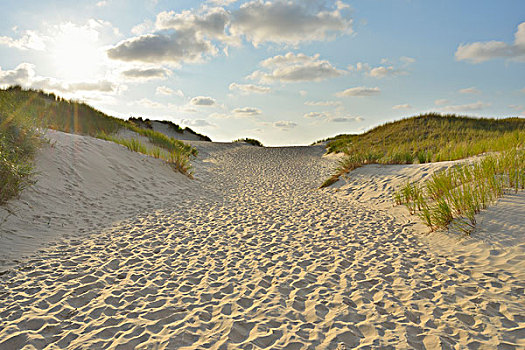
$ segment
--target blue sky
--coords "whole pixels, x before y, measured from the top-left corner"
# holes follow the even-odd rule
[[[491,117],[525,116],[525,1],[456,1],[376,0],[340,1],[286,0],[250,1],[215,0],[203,1],[75,1],[3,1],[0,17],[0,86],[15,84],[47,90],[71,98],[83,100],[109,114],[123,118],[134,116],[168,120],[191,127],[217,141],[228,141],[242,137],[254,137],[268,145],[305,144],[341,133],[358,133],[385,122],[430,111]]]

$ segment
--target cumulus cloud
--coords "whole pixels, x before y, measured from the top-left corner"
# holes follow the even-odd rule
[[[383,78],[388,76],[392,76],[403,75],[407,73],[403,70],[394,68],[392,65],[388,66],[382,66],[372,67],[367,63],[357,62],[355,66],[351,65],[347,66],[349,71],[362,72],[371,77],[378,78]]]
[[[251,84],[243,84],[231,83],[229,86],[229,91],[233,91],[237,90],[244,94],[249,94],[253,93],[260,94],[266,94],[271,92],[273,90],[269,87]]]
[[[105,79],[98,80],[80,81],[67,82],[49,77],[37,76],[35,72],[35,65],[27,63],[22,63],[12,70],[2,70],[0,66],[0,86],[5,87],[11,85],[19,85],[32,88],[64,93],[87,92],[103,92],[107,93],[112,92],[117,92],[119,88],[123,89],[125,87]]]
[[[325,1],[318,3],[314,1],[284,0],[267,1],[255,0],[243,4],[237,9],[230,11],[223,7],[203,5],[198,10],[172,11],[164,11],[159,13],[154,24],[147,20],[132,29],[132,33],[138,36],[122,41],[107,51],[109,58],[116,60],[155,63],[168,63],[177,65],[190,62],[198,62],[219,52],[220,46],[226,53],[230,45],[238,46],[243,43],[242,38],[256,46],[264,42],[295,45],[307,41],[333,39],[337,34],[351,33],[352,20],[348,16],[347,6],[341,2]],[[226,5],[234,2],[230,0],[214,0],[215,5]]]
[[[11,70],[3,70],[0,66],[0,83],[5,86],[14,85],[29,86],[35,75],[34,65],[27,63],[20,63],[15,69]]]
[[[356,87],[347,89],[343,91],[336,93],[337,98],[338,97],[349,97],[354,96],[356,97],[371,96],[380,94],[380,89],[377,87],[371,88],[360,86],[362,87]]]
[[[212,4],[214,5],[223,6],[227,6],[234,3],[238,1],[239,0],[208,0],[207,2]]]
[[[146,19],[145,21],[136,25],[131,29],[131,33],[137,35],[142,35],[153,30],[154,28],[154,24],[150,19]]]
[[[190,102],[192,105],[203,106],[211,106],[216,104],[216,100],[210,97],[202,96],[196,96],[198,97],[193,97],[190,101]]]
[[[399,105],[394,105],[392,108],[392,109],[397,110],[403,110],[410,109],[413,107],[409,104],[397,104]]]
[[[524,112],[525,114],[525,106],[523,105],[509,105],[508,107],[523,114]]]
[[[325,113],[319,112],[311,112],[304,114],[304,117],[307,118],[323,118],[327,116]]]
[[[236,35],[243,36],[255,46],[265,42],[281,43],[294,45],[306,41],[330,40],[338,33],[351,33],[352,20],[343,13],[345,7],[336,5],[329,8],[319,2],[309,1],[288,1],[284,0],[268,1],[255,0],[244,4],[232,14],[231,32]]]
[[[476,111],[484,109],[491,106],[491,104],[480,101],[477,102],[468,104],[458,105],[452,105],[443,107],[443,110],[455,112],[463,112]]]
[[[156,89],[156,94],[159,95],[164,95],[168,96],[173,95],[183,97],[184,95],[184,94],[181,89],[175,90],[165,86],[158,86]]]
[[[123,71],[121,74],[126,78],[134,80],[146,80],[165,79],[173,73],[171,71],[165,68],[160,67],[156,68],[144,68],[138,67]]]
[[[519,61],[525,61],[525,22],[518,25],[515,37],[514,43],[510,44],[500,41],[475,42],[468,44],[463,44],[459,45],[455,53],[456,60],[461,61],[466,61],[472,63],[481,63],[493,59],[502,58]]]
[[[181,124],[188,126],[195,127],[200,127],[215,126],[215,125],[210,123],[207,121],[203,119],[192,120],[188,119],[183,119],[182,121],[181,119]]]
[[[379,67],[372,68],[368,74],[369,76],[377,78],[383,78],[383,77],[399,75],[403,74],[403,72],[394,68],[393,66],[377,66]]]
[[[210,41],[196,37],[195,32],[182,30],[169,34],[148,34],[129,39],[122,41],[115,46],[107,51],[108,58],[129,62],[164,63],[179,64],[183,62],[195,62],[202,61],[205,55],[215,55],[217,51],[215,47]]]
[[[346,71],[336,69],[328,60],[319,60],[319,54],[312,56],[308,56],[300,53],[296,55],[290,52],[285,55],[279,55],[266,59],[259,64],[268,70],[266,71],[257,70],[247,77],[248,79],[257,80],[263,83],[269,83],[277,81],[282,82],[292,82],[319,81],[340,76]]]
[[[446,105],[449,101],[446,99],[438,99],[434,101],[434,104],[437,105]]]
[[[9,46],[7,47],[16,48],[22,50],[26,50],[30,49],[35,50],[43,50],[46,48],[45,39],[44,37],[35,31],[27,30],[21,37],[17,39],[7,36],[0,36],[0,45]]]
[[[401,58],[400,56],[400,61],[404,63],[405,64],[411,64],[416,62],[416,59],[411,57],[403,56]]]
[[[235,115],[244,116],[252,116],[261,114],[262,112],[260,109],[251,107],[246,107],[242,108],[237,108],[232,111]]]
[[[187,10],[179,13],[172,11],[165,11],[158,14],[156,20],[156,28],[161,30],[172,29],[177,31],[190,32],[195,33],[195,38],[200,38],[204,37],[216,39],[223,41],[229,41],[234,39],[226,32],[226,28],[230,21],[230,14],[224,8],[218,7],[208,8],[200,14]]]
[[[304,104],[308,106],[339,106],[342,104],[341,101],[306,101]]]
[[[461,89],[460,88],[459,93],[464,94],[478,94],[482,92],[474,87],[469,87],[471,88],[467,88]]]
[[[151,108],[159,109],[166,108],[167,106],[159,102],[155,101],[153,101],[147,98],[144,98],[134,102],[133,104],[144,107]]]
[[[288,130],[296,127],[298,124],[292,121],[278,121],[273,123],[273,126],[280,129],[284,130]]]
[[[363,118],[359,116],[355,117],[349,116],[336,116],[334,117],[330,117],[329,120],[330,122],[341,123],[354,122],[363,120]]]

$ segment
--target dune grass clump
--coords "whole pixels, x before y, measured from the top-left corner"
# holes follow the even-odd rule
[[[472,232],[476,224],[476,215],[510,190],[516,192],[525,188],[525,149],[512,149],[496,155],[489,155],[479,161],[469,164],[462,164],[437,173],[424,183],[407,183],[394,194],[394,203],[406,205],[411,214],[415,214],[433,231],[439,229],[448,229],[451,225],[466,233]]]
[[[252,145],[255,146],[260,147],[264,147],[264,146],[259,140],[251,138],[242,138],[233,141],[234,143],[241,142],[247,143]]]
[[[31,161],[34,151],[37,146],[37,129],[52,129],[70,133],[99,137],[125,145],[131,150],[166,160],[181,172],[191,176],[190,156],[197,156],[198,152],[196,148],[179,140],[174,139],[151,129],[151,122],[146,119],[138,118],[127,121],[109,116],[84,103],[64,99],[54,94],[36,90],[24,89],[20,86],[14,86],[4,89],[0,89],[0,121],[1,143],[0,147],[2,168],[0,181],[4,184],[0,197],[10,198],[18,193],[27,185],[32,173]],[[116,133],[123,128],[128,129],[148,138],[157,148],[148,149],[137,140],[123,140],[108,136]],[[168,159],[178,159],[176,163],[171,163]],[[180,156],[170,155],[180,153]],[[140,127],[136,124],[145,124]]]
[[[348,172],[356,167],[355,160],[360,160],[361,165],[373,163],[384,164],[406,164],[435,162],[462,159],[487,152],[500,152],[514,147],[525,142],[525,119],[521,118],[491,119],[472,118],[453,115],[442,115],[431,113],[385,124],[377,127],[361,135],[341,135],[328,140],[327,152],[344,152],[348,160],[348,171],[335,170],[329,182],[335,182],[339,176]]]
[[[190,160],[190,152],[182,152],[178,149],[172,151],[157,146],[149,147],[139,140],[133,138],[129,139],[116,137],[112,135],[108,135],[104,133],[100,133],[96,137],[104,140],[109,141],[125,146],[131,151],[154,157],[155,158],[164,160],[174,169],[191,178],[193,178],[193,173]]]
[[[19,195],[22,190],[32,183],[31,178],[33,174],[33,159],[36,151],[43,140],[42,136],[32,124],[30,119],[13,111],[9,116],[3,109],[0,112],[0,205],[4,204],[10,199]],[[1,100],[0,105],[4,102],[6,101]]]

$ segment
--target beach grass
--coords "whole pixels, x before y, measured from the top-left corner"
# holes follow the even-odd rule
[[[463,159],[488,152],[497,152],[504,151],[525,143],[525,118],[489,119],[431,113],[384,124],[360,135],[340,135],[327,141],[327,152],[341,152],[345,154],[343,163],[348,165],[346,170],[341,169],[341,163],[326,183],[333,183],[342,175],[362,165],[374,163],[381,164],[405,164],[434,162]]]
[[[17,196],[26,187],[32,183],[32,175],[34,171],[33,158],[40,144],[44,141],[41,130],[46,129],[52,129],[65,132],[96,137],[103,135],[108,139],[113,134],[124,128],[135,132],[140,135],[147,137],[149,141],[157,147],[147,148],[137,140],[117,140],[133,151],[142,153],[165,160],[177,170],[192,177],[190,157],[198,154],[197,149],[179,140],[174,139],[154,130],[139,127],[135,123],[110,116],[84,103],[65,99],[51,93],[47,93],[39,90],[25,89],[19,86],[13,86],[5,89],[0,89],[0,205],[6,203],[9,199]],[[116,137],[110,140],[116,142]]]
[[[472,232],[476,225],[476,214],[485,209],[506,193],[512,191],[516,192],[525,188],[525,150],[521,148],[514,148],[497,154],[487,155],[477,161],[461,164],[435,174],[427,181],[423,183],[407,183],[394,193],[394,203],[406,205],[411,214],[416,214],[431,230],[446,229],[453,226],[466,233]]]
[[[247,143],[253,145],[253,146],[264,147],[264,145],[259,140],[251,138],[241,138],[233,141],[234,143],[241,142]]]

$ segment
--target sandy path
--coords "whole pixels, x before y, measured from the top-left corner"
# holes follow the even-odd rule
[[[474,348],[525,348],[525,326],[524,281],[510,272],[503,275],[491,271],[481,274],[468,267],[468,255],[452,256],[432,251],[413,234],[413,223],[395,218],[389,209],[359,195],[362,188],[354,187],[358,201],[335,195],[332,191],[312,190],[331,172],[333,161],[320,158],[324,149],[315,147],[265,148],[242,146],[209,151],[210,173],[199,180],[209,200],[190,200],[128,220],[90,236],[60,243],[3,277],[0,293],[0,348],[18,348],[24,344],[37,348],[146,348],[278,349],[327,348]],[[376,194],[382,204],[387,200]]]

